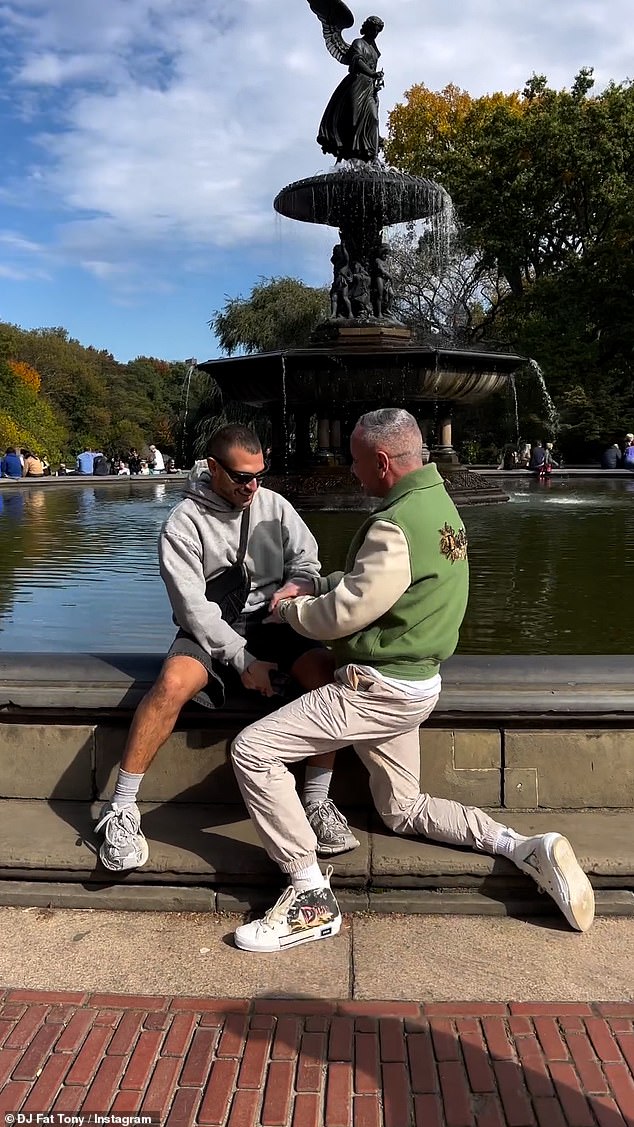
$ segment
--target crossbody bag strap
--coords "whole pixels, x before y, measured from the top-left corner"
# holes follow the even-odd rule
[[[245,558],[248,539],[250,516],[250,506],[244,509],[241,520],[240,538],[236,563],[241,566]]]

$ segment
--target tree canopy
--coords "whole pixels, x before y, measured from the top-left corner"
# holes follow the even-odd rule
[[[53,461],[72,459],[83,448],[101,449],[111,453],[125,453],[132,446],[142,449],[154,442],[167,452],[178,452],[181,427],[181,398],[186,366],[181,362],[170,362],[150,357],[138,357],[126,364],[118,363],[109,352],[83,346],[60,327],[25,330],[9,323],[0,323],[0,448],[13,445],[28,446]]]
[[[634,413],[634,316],[631,299],[634,271],[634,84],[611,84],[595,95],[591,69],[582,69],[569,90],[552,90],[544,76],[532,76],[522,92],[474,97],[452,85],[437,93],[421,85],[413,87],[391,114],[386,158],[410,173],[437,178],[453,197],[465,249],[481,278],[498,279],[472,328],[474,339],[500,339],[539,361],[560,411],[563,439],[606,439],[631,427]]]
[[[222,349],[228,356],[239,351],[247,353],[306,346],[317,321],[328,311],[328,288],[313,288],[292,277],[260,278],[248,297],[227,298],[223,310],[215,312],[210,322]]]

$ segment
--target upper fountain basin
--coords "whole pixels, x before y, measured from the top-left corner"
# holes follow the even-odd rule
[[[345,164],[335,171],[294,182],[281,190],[276,197],[273,206],[278,213],[296,220],[339,227],[346,224],[355,214],[370,221],[378,222],[380,226],[412,221],[436,215],[449,205],[449,197],[441,186],[430,180],[409,175],[378,165]]]

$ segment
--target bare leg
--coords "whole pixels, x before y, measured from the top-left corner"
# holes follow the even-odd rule
[[[172,733],[182,707],[207,685],[208,675],[202,664],[194,658],[180,655],[168,659],[164,664],[156,682],[138,706],[132,722],[120,767],[125,771],[136,774],[145,773],[161,747]]]
[[[104,838],[99,850],[99,857],[105,868],[115,873],[143,866],[149,858],[149,846],[140,826],[141,816],[136,801],[136,795],[143,775],[173,730],[182,706],[207,685],[208,675],[202,664],[193,658],[179,655],[166,660],[155,684],[141,702],[135,713],[124,752],[113,799],[104,806],[95,828]]]

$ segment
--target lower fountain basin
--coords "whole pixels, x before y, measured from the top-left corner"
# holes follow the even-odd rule
[[[258,407],[283,402],[290,406],[327,406],[371,402],[384,406],[406,402],[447,401],[476,404],[504,386],[524,360],[513,354],[454,350],[407,344],[378,349],[338,345],[327,348],[296,349],[206,361],[198,366],[215,378],[225,398]]]

